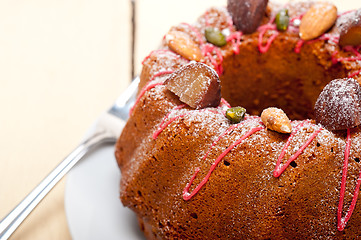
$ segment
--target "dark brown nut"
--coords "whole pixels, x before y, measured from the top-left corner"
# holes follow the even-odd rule
[[[355,79],[351,78],[345,78],[343,79],[336,79],[327,84],[323,90],[320,94],[316,102],[315,106],[315,110],[316,122],[319,123],[329,130],[342,130],[350,128],[357,126],[361,123],[361,88],[359,84]]]
[[[165,82],[166,87],[172,92],[179,97],[181,101],[187,104],[191,107],[197,109],[208,107],[215,107],[220,104],[221,96],[221,91],[220,82],[219,78],[217,74],[213,69],[202,63],[192,61],[190,64],[184,66],[178,70],[173,73]]]
[[[339,44],[342,46],[348,46],[346,45],[356,46],[361,45],[361,9],[358,9],[358,10],[349,14],[349,16],[348,21],[343,22],[343,23],[340,27],[340,35]]]
[[[227,9],[230,14],[231,14],[233,22],[237,29],[242,32],[248,34],[256,31],[262,20],[265,14],[267,5],[269,0],[228,0]]]

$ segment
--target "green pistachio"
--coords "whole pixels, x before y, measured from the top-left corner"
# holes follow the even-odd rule
[[[275,20],[277,28],[280,31],[286,31],[288,27],[289,23],[289,20],[288,9],[281,9],[277,14]]]
[[[233,123],[237,123],[241,122],[244,118],[245,117],[246,109],[242,107],[234,107],[226,110],[226,117]]]
[[[205,36],[208,42],[209,42],[219,47],[226,45],[227,41],[226,42],[226,38],[222,32],[217,29],[211,27],[207,27],[205,30]]]

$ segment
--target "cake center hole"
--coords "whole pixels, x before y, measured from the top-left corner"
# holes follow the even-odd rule
[[[293,51],[293,45],[291,46],[283,45],[280,53],[266,54],[254,54],[253,49],[243,49],[241,54],[235,55],[231,58],[225,58],[223,65],[225,69],[223,75],[220,76],[221,84],[222,97],[228,101],[232,107],[239,106],[246,108],[248,114],[260,116],[263,110],[269,107],[276,107],[282,109],[291,120],[315,119],[314,112],[314,105],[320,93],[327,84],[334,79],[343,78],[345,73],[333,65],[330,69],[325,69],[314,55],[310,54],[298,54]],[[278,47],[273,46],[273,49]]]

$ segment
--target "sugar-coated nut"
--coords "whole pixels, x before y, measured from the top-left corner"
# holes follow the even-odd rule
[[[170,30],[165,37],[166,42],[169,48],[183,57],[189,60],[201,61],[203,57],[202,53],[199,46],[198,45],[189,35],[183,32],[175,30]]]
[[[292,129],[291,123],[288,117],[283,110],[278,108],[273,107],[269,107],[271,108],[264,109],[261,115],[261,119],[267,129],[273,130],[280,133],[291,133]]]
[[[342,46],[348,46],[346,45],[356,46],[361,45],[361,9],[358,9],[357,11],[350,13],[349,21],[343,23],[340,27],[340,35],[339,44]]]
[[[256,31],[261,22],[261,21],[265,14],[267,5],[269,0],[227,0],[227,11],[231,14],[233,22],[237,29],[242,32],[247,34]]]
[[[355,79],[351,78],[346,78],[342,79],[335,79],[325,86],[323,90],[320,94],[315,104],[315,112],[316,122],[319,123],[329,130],[342,130],[350,128],[357,126],[361,124],[361,88],[359,84]]]
[[[337,8],[334,4],[324,1],[326,2],[318,2],[313,5],[305,14],[302,18],[299,30],[299,34],[302,40],[309,40],[314,39],[320,36],[328,30],[333,26],[337,18]]]
[[[170,75],[170,76],[165,82],[166,87],[172,92],[179,97],[180,101],[181,101],[187,104],[191,107],[197,109],[208,107],[215,107],[220,104],[221,96],[221,92],[220,81],[217,73],[211,68],[205,64],[198,62],[192,61],[192,62],[184,66]]]

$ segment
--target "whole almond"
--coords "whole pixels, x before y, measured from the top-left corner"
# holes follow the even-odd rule
[[[337,18],[337,8],[334,4],[327,2],[317,2],[306,12],[301,21],[299,32],[301,39],[305,40],[309,40],[314,39],[320,36],[328,30],[335,22]]]
[[[203,57],[202,53],[199,47],[195,41],[187,34],[184,32],[179,31],[175,30],[170,30],[172,31],[168,32],[165,38],[168,46],[171,50],[177,53],[183,57],[189,60],[201,61]]]
[[[278,108],[270,107],[271,108],[264,109],[261,115],[261,119],[267,129],[273,130],[280,133],[289,133],[293,130],[292,129],[291,123],[288,117],[284,112],[283,110]]]

